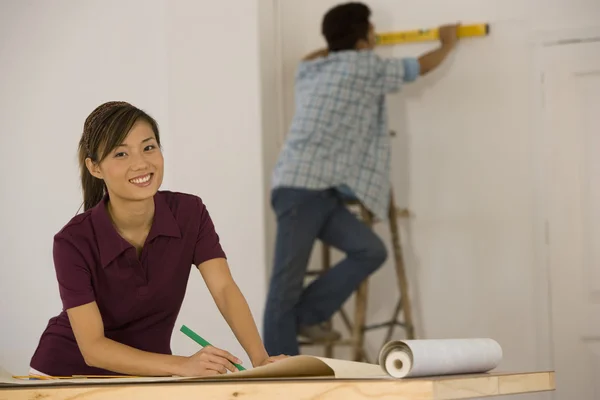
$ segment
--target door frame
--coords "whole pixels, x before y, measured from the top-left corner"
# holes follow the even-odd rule
[[[275,69],[276,73],[275,80],[275,95],[277,99],[276,122],[278,128],[277,143],[278,148],[282,147],[286,137],[285,112],[286,107],[284,92],[284,60],[283,53],[284,43],[282,21],[283,19],[281,13],[282,11],[281,0],[271,0],[272,14],[274,19],[273,23],[274,29],[274,36],[273,40],[274,46],[274,60],[276,63]]]
[[[533,309],[535,317],[536,336],[537,370],[555,369],[554,350],[554,341],[551,302],[551,295],[552,286],[550,268],[550,245],[549,228],[550,218],[546,196],[549,178],[545,173],[549,161],[548,157],[549,147],[545,111],[545,76],[546,66],[545,53],[551,48],[578,43],[594,41],[600,42],[600,25],[591,27],[550,30],[539,30],[532,33],[531,40],[533,54],[532,85],[533,116],[532,121],[532,162],[533,166],[532,185],[534,198],[532,211],[534,234],[534,269],[533,274],[534,290]]]

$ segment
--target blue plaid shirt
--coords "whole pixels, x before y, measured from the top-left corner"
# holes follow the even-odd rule
[[[280,187],[315,189],[337,188],[343,193],[359,200],[377,217],[383,220],[387,219],[390,191],[390,138],[387,125],[386,94],[399,91],[403,83],[414,81],[420,74],[420,65],[416,58],[382,59],[371,51],[343,51],[332,53],[326,57],[300,63],[296,76],[295,112],[286,141],[275,167],[272,180],[273,189]]]

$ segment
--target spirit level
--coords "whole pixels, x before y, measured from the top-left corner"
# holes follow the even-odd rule
[[[408,31],[390,32],[376,34],[377,45],[390,45],[407,43],[439,40],[439,28],[433,29],[409,30]],[[489,35],[490,29],[489,24],[483,24],[463,25],[459,26],[457,35],[459,38],[485,36]]]

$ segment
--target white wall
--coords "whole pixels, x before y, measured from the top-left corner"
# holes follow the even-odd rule
[[[249,303],[260,330],[265,293],[265,250],[263,175],[258,28],[258,5],[256,1],[238,0],[231,2],[201,2],[194,0],[179,0],[169,3],[168,17],[169,105],[170,126],[174,144],[172,186],[180,190],[199,194],[206,202],[228,256],[233,275]],[[188,288],[188,295],[179,320],[206,336],[215,346],[226,348],[250,365],[245,354],[214,305],[197,271]],[[198,349],[196,344],[186,339],[175,341],[173,350],[188,354]]]
[[[484,336],[497,338],[505,349],[503,369],[533,369],[550,367],[549,339],[544,320],[544,304],[540,308],[538,293],[548,282],[538,281],[541,254],[538,250],[539,235],[535,186],[536,135],[535,130],[535,83],[536,61],[533,40],[535,31],[542,29],[576,28],[598,25],[600,5],[596,0],[536,0],[490,1],[464,0],[450,2],[435,0],[417,3],[403,0],[368,0],[374,13],[373,20],[378,32],[422,28],[457,21],[465,23],[491,22],[491,37],[465,40],[442,68],[398,95],[390,97],[390,127],[399,134],[393,141],[393,184],[399,205],[409,207],[414,216],[402,225],[403,244],[411,281],[411,291],[419,336],[428,338]],[[324,11],[340,1],[306,0],[302,2],[279,1],[284,99],[284,128],[288,126],[293,113],[293,80],[298,60],[308,52],[325,46],[319,30]],[[391,261],[371,280],[368,319],[371,323],[388,319],[397,300],[394,273]],[[377,50],[383,56],[419,55],[432,48],[431,44],[393,46]],[[382,333],[367,333],[369,354],[375,356],[381,344]],[[266,132],[266,139],[276,144],[285,134],[285,130]],[[390,243],[386,225],[378,225],[376,230]],[[266,155],[273,161],[277,155],[276,151]],[[319,261],[316,250],[312,262]]]
[[[2,193],[0,203],[0,252],[2,256],[0,281],[0,365],[16,373],[24,373],[41,333],[49,318],[59,313],[61,308],[51,256],[53,235],[76,213],[81,201],[76,160],[76,150],[85,117],[94,107],[107,100],[122,99],[142,107],[157,119],[161,127],[166,163],[165,189],[191,192],[202,197],[208,206],[229,257],[233,272],[259,322],[262,315],[265,271],[261,143],[256,2],[241,0],[229,3],[155,0],[105,1],[56,1],[50,2],[7,0],[0,3],[0,63],[0,161]],[[179,321],[196,329],[218,345],[246,358],[213,303],[197,271],[192,270],[192,277]],[[173,352],[190,355],[198,347],[176,331],[173,340]],[[225,24],[230,29],[219,29],[218,24]]]
[[[276,0],[264,0],[259,2],[259,21],[261,88],[262,120],[263,139],[262,143],[264,180],[263,181],[263,190],[264,200],[263,209],[265,213],[265,246],[267,265],[265,269],[265,278],[268,283],[270,267],[272,263],[274,248],[274,237],[276,228],[275,217],[271,209],[270,197],[271,173],[275,165],[275,157],[282,143],[283,119],[283,107],[281,81],[283,66],[280,62],[281,52],[281,37],[278,26],[279,20],[277,16],[280,11]]]

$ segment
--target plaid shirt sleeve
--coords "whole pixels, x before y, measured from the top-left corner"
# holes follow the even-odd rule
[[[367,68],[369,68],[373,86],[378,93],[383,94],[398,92],[404,83],[413,82],[420,76],[420,64],[417,58],[394,58],[382,59],[374,55],[369,60],[369,64]]]

